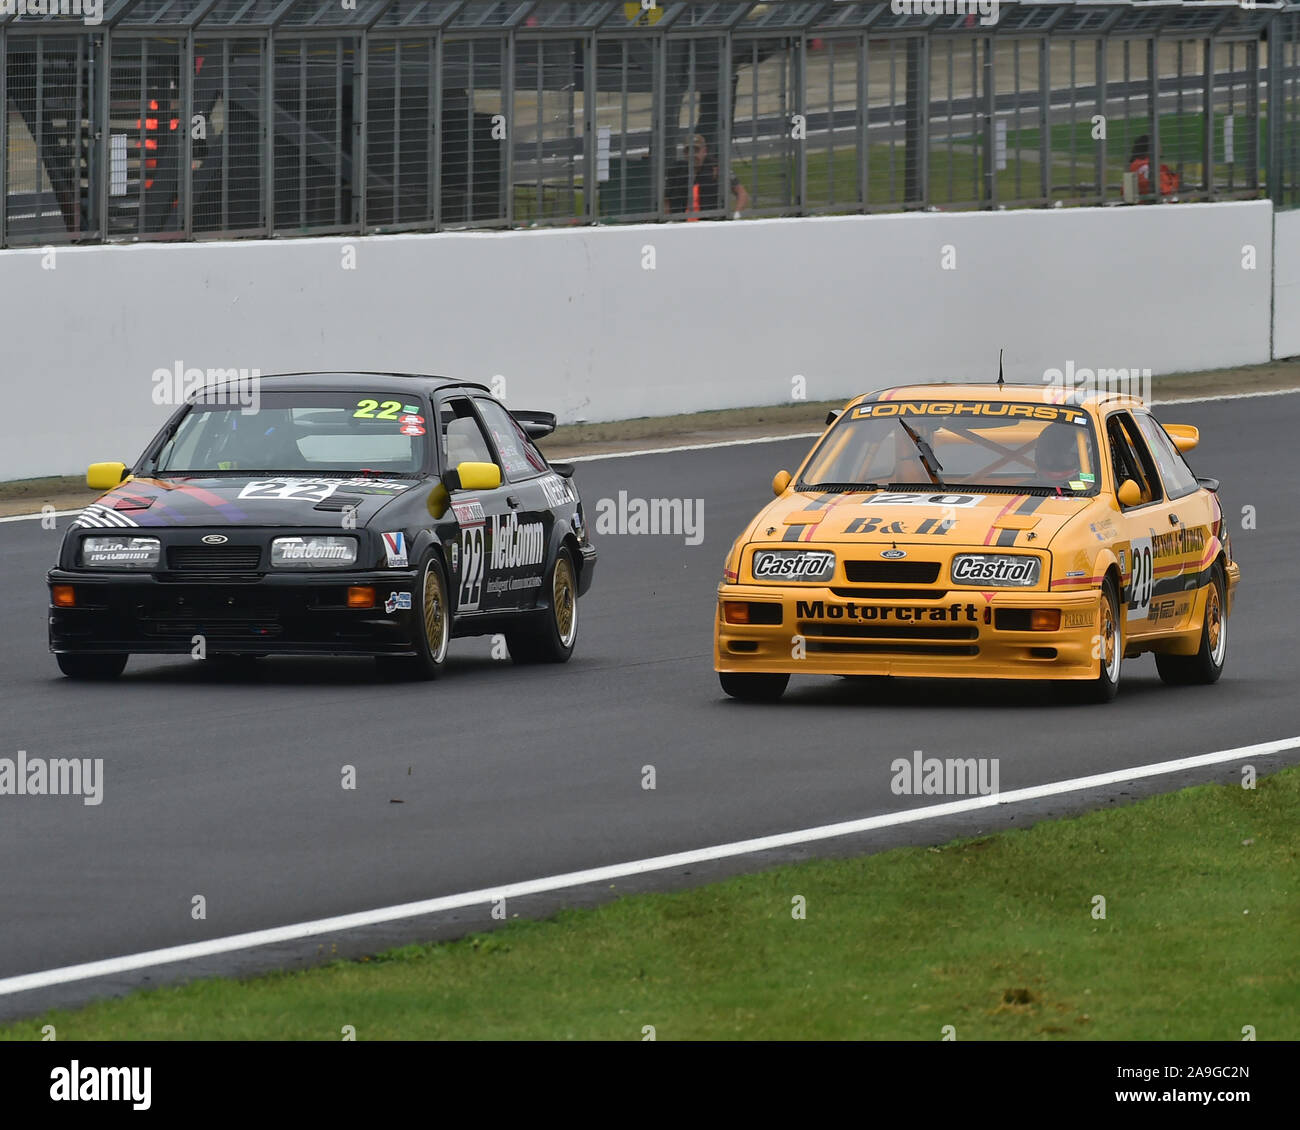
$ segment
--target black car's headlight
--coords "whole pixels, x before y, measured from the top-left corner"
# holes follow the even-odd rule
[[[796,581],[813,582],[829,580],[833,576],[835,568],[835,554],[829,551],[817,550],[778,550],[756,550],[752,562],[752,573],[755,581]]]
[[[115,536],[89,536],[82,539],[80,547],[80,565],[84,568],[147,571],[155,569],[159,563],[161,555],[161,544],[159,538]]]
[[[358,552],[357,538],[319,535],[276,537],[271,544],[271,565],[275,568],[301,569],[349,567],[356,563]]]
[[[953,557],[951,565],[951,583],[958,585],[978,585],[993,588],[1031,587],[1037,585],[1041,571],[1041,561],[1038,557],[1014,554],[961,554]]]

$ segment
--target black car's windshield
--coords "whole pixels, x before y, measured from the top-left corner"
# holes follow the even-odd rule
[[[268,471],[318,473],[349,472],[416,473],[424,466],[427,425],[418,400],[361,390],[350,392],[264,392],[255,411],[245,412],[239,404],[195,403],[158,453],[153,469],[155,473]]]
[[[871,490],[877,485],[933,487],[938,477],[932,464],[937,460],[943,484],[997,488],[1053,489],[1089,495],[1096,492],[1100,477],[1092,424],[1086,412],[1066,406],[988,401],[883,401],[864,404],[844,414],[822,439],[802,475],[798,489],[844,489],[852,483]]]

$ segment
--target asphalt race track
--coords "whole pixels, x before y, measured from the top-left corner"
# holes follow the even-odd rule
[[[34,520],[0,524],[0,687],[0,757],[103,757],[104,802],[88,807],[77,798],[0,796],[0,978],[931,804],[936,798],[893,796],[889,763],[896,756],[999,757],[1001,791],[1291,737],[1298,733],[1295,591],[1300,502],[1292,445],[1300,429],[1300,394],[1157,407],[1161,419],[1199,425],[1203,443],[1188,458],[1197,473],[1217,476],[1243,578],[1230,626],[1228,670],[1216,688],[1165,688],[1149,656],[1126,662],[1119,698],[1107,707],[1062,706],[1042,684],[891,682],[881,689],[844,680],[797,678],[778,707],[740,705],[723,697],[711,668],[711,622],[723,555],[741,526],[769,496],[772,472],[799,463],[807,439],[583,462],[576,473],[591,522],[601,497],[703,498],[703,542],[689,547],[682,536],[594,536],[602,556],[594,589],[582,602],[579,647],[567,667],[522,668],[491,658],[489,640],[455,641],[447,676],[433,684],[384,684],[369,661],[265,659],[247,671],[181,659],[135,657],[116,684],[77,684],[62,678],[46,648],[44,576],[58,539]],[[674,887],[784,860],[933,842],[1204,781],[1240,780],[1240,764],[1229,763],[1151,779],[637,878],[511,901],[509,913],[528,916],[633,890]],[[488,906],[0,997],[0,1016],[22,1015],[132,987],[207,973],[244,973],[492,926]],[[1295,749],[1254,761],[1260,774],[1300,760]],[[356,766],[357,789],[341,788],[343,765]],[[1245,505],[1256,507],[1257,530],[1240,528]],[[206,920],[190,917],[195,894],[206,897]],[[649,764],[658,787],[641,788]]]

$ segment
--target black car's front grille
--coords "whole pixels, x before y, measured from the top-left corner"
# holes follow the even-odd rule
[[[933,584],[938,578],[940,566],[937,562],[871,561],[846,560],[845,565],[846,579],[852,583],[890,584],[897,585],[920,584]]]
[[[167,549],[168,568],[175,571],[215,573],[235,573],[256,571],[261,560],[261,549],[257,546],[172,546]]]

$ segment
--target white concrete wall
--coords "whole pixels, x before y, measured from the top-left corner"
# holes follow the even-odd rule
[[[41,250],[0,252],[5,373],[0,479],[75,472],[94,459],[133,459],[170,409],[153,404],[153,373],[158,368],[361,369],[445,373],[485,381],[502,374],[510,406],[557,411],[565,423],[787,402],[795,375],[805,376],[807,400],[847,397],[866,388],[921,379],[995,379],[998,349],[1005,345],[1008,380],[1039,380],[1045,368],[1148,367],[1156,373],[1265,361],[1269,358],[1272,209],[1262,203],[859,217],[481,233],[61,249],[50,265]],[[1240,267],[1245,243],[1258,248],[1257,270]],[[954,249],[956,270],[940,269],[944,246]],[[342,269],[344,247],[355,247],[356,270]],[[642,269],[651,247],[656,269]]]
[[[1300,356],[1300,209],[1277,213],[1275,219],[1275,257],[1273,323],[1273,357],[1278,358]]]

